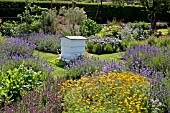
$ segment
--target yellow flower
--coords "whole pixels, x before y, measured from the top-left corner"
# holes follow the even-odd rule
[[[138,94],[140,91],[141,90],[137,90]]]
[[[129,112],[130,112],[134,111],[130,109]]]
[[[103,110],[106,108],[102,106],[101,105],[100,109]]]
[[[85,101],[87,102],[85,103],[90,104],[90,101],[88,100]]]
[[[139,101],[143,99],[142,98],[138,98]]]
[[[120,106],[122,103],[123,102],[119,102]]]
[[[114,70],[114,73],[118,72],[116,71],[118,70]]]
[[[78,99],[77,102],[78,103],[80,104],[81,103],[81,99]]]
[[[80,94],[80,91],[77,91],[76,94]]]
[[[147,100],[149,98],[145,97],[144,96],[144,100]]]
[[[136,107],[138,111],[140,111],[140,107],[141,108],[139,103],[138,105],[137,103]]]
[[[98,103],[97,106],[101,106],[101,103]]]
[[[121,108],[118,108],[118,110],[121,110]]]

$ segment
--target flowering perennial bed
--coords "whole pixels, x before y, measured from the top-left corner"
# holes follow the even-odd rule
[[[114,72],[109,72],[106,76],[103,72],[101,75],[97,76],[91,75],[93,76],[83,77],[78,80],[68,80],[62,84],[61,88],[61,92],[57,92],[63,96],[63,103],[64,111],[67,112],[98,112],[102,113],[107,112],[107,113],[120,112],[124,113],[129,112],[133,113],[138,112],[149,112],[150,107],[149,104],[149,89],[150,83],[146,78],[146,77],[138,75],[139,74],[133,74],[129,72],[121,73],[117,73],[116,71]]]

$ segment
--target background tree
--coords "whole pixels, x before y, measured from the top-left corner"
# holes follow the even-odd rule
[[[149,14],[148,16],[149,16],[151,24],[151,27],[152,33],[154,32],[157,20],[158,20],[157,16],[159,15],[157,14],[164,13],[168,13],[166,12],[170,10],[170,0],[139,0],[139,1],[141,4]]]

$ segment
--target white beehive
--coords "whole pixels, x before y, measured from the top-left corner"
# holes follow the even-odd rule
[[[68,61],[76,59],[77,57],[81,55],[85,56],[85,51],[86,53],[85,49],[86,43],[86,38],[81,36],[68,36],[61,38],[61,53],[60,58],[63,60]]]

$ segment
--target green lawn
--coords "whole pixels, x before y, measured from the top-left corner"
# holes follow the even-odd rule
[[[59,58],[59,55],[57,54],[50,53],[38,51],[37,50],[33,52],[35,53],[33,54],[39,55],[41,58],[46,59],[50,62],[51,61],[56,59]],[[54,70],[55,71],[51,74],[55,76],[53,77],[59,78],[57,77],[61,77],[65,75],[65,70],[62,68],[58,67],[54,65],[53,64]]]
[[[121,60],[122,56],[121,58],[121,54],[124,54],[124,52],[120,53],[119,53],[105,54],[100,55],[94,54],[87,54],[90,56],[96,57],[100,59],[101,60],[105,60],[112,61],[113,60],[117,61]]]
[[[121,59],[121,57],[122,59],[121,54],[124,54],[124,52],[120,53],[116,53],[108,54],[96,55],[98,54],[92,54],[88,53],[88,57],[89,56],[93,57],[91,56],[99,58],[101,60],[109,60],[107,61],[116,60],[117,61]],[[54,60],[60,57],[58,56],[60,55],[56,54],[50,53],[38,51],[37,50],[33,53],[39,55],[40,57],[48,60],[49,61]]]
[[[122,57],[121,58],[121,53],[113,53],[111,54],[106,54],[100,55],[92,54],[88,54],[88,56],[98,57],[98,58],[102,60],[106,60],[110,61],[113,60],[117,61],[121,59]],[[53,60],[57,60],[58,57],[59,59],[59,55],[57,54],[50,53],[38,51],[36,51],[38,50],[34,51],[34,54],[41,56],[40,57],[45,59],[49,61],[49,62]],[[58,67],[55,65],[53,65],[54,69],[54,72],[52,74],[56,77],[61,77],[65,75],[66,70],[65,70],[62,68]]]

